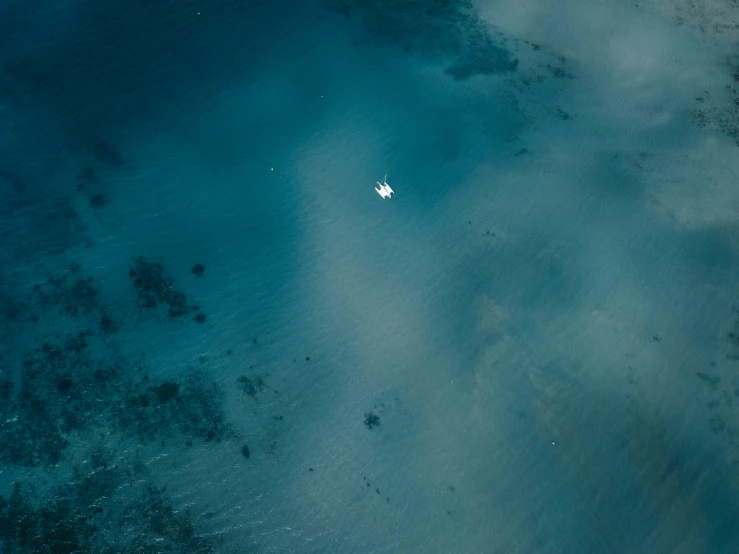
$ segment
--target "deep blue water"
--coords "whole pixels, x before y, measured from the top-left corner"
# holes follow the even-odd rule
[[[1,552],[353,553],[358,552],[699,554],[739,552],[739,10],[731,3],[706,0],[567,2],[342,0],[288,2],[68,0],[0,3],[0,487]],[[372,189],[385,173],[396,195],[384,201]]]

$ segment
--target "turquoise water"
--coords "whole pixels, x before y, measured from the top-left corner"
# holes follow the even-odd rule
[[[0,9],[0,188],[2,192],[0,302],[0,542],[3,552],[129,552],[734,553],[739,543],[739,373],[739,188],[739,10],[722,2],[491,2],[225,2],[6,2]],[[385,173],[396,194],[384,201],[372,189]]]

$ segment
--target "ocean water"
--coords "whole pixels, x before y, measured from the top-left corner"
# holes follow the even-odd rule
[[[4,1],[0,6],[0,411],[0,552],[74,553],[610,553],[739,553],[739,6],[728,0],[473,1],[325,0],[293,1]],[[384,201],[372,189],[385,173],[396,194]]]

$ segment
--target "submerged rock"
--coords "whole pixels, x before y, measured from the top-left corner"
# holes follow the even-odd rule
[[[370,430],[380,425],[380,417],[373,412],[365,413],[364,424],[367,429]]]

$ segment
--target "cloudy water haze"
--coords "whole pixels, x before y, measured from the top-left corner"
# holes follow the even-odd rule
[[[266,553],[727,554],[739,551],[739,4],[734,0],[520,0],[92,1],[6,0],[0,4],[0,547],[2,553]],[[393,197],[383,199],[374,189],[386,173]]]

